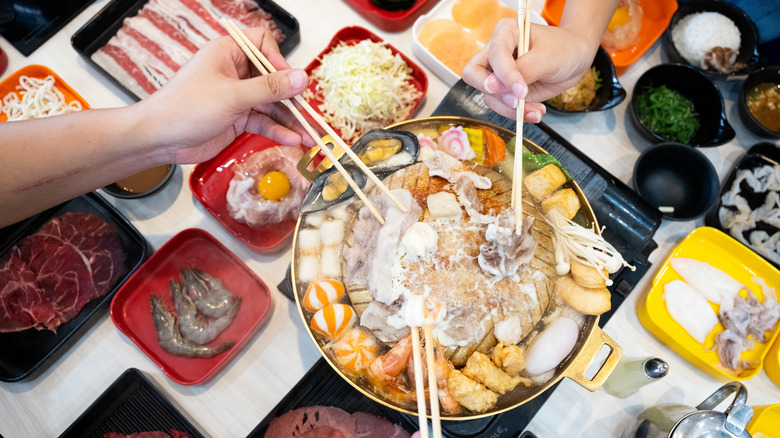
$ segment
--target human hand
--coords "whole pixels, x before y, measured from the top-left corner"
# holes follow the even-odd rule
[[[539,122],[546,109],[542,102],[559,94],[575,85],[590,66],[598,46],[570,29],[563,27],[556,27],[532,24],[530,35],[529,51],[518,59],[514,57],[519,43],[519,30],[516,19],[506,19],[499,21],[489,42],[468,64],[463,71],[463,80],[483,92],[485,103],[496,112],[510,118],[515,119],[518,99],[525,98],[524,120],[533,123]]]
[[[150,138],[149,144],[154,145],[159,153],[167,155],[163,162],[185,164],[201,162],[214,156],[244,131],[262,135],[285,145],[314,145],[314,141],[297,122],[290,112],[279,101],[300,93],[306,88],[308,79],[305,71],[291,68],[280,53],[277,45],[268,29],[245,29],[248,36],[279,71],[268,75],[260,75],[239,46],[229,37],[218,38],[205,45],[175,74],[165,86],[146,99],[131,107],[133,111],[141,112],[143,123],[140,127]]]

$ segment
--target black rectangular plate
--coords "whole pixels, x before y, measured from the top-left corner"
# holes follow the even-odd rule
[[[161,431],[167,433],[174,429],[188,433],[191,438],[202,438],[203,436],[193,424],[183,416],[151,382],[137,369],[129,368],[61,435],[61,438],[103,438],[104,434],[111,432],[127,434],[152,431]]]
[[[0,20],[0,34],[25,56],[28,56],[54,35],[89,5],[94,2],[91,0],[58,0],[54,1],[36,0],[3,0],[0,4],[0,16],[13,18],[9,21]]]
[[[137,100],[142,100],[129,90],[118,80],[93,61],[91,57],[97,50],[105,45],[118,31],[121,27],[125,18],[134,16],[149,0],[113,0],[72,36],[71,43],[75,50],[84,57],[86,61],[107,77],[131,97]],[[271,0],[253,0],[260,8],[271,14],[272,18],[278,27],[283,31],[285,38],[279,46],[281,54],[286,56],[300,41],[300,35],[299,24],[296,18]]]
[[[32,377],[33,371],[42,372],[45,364],[51,364],[91,326],[101,312],[107,309],[114,294],[124,282],[143,262],[148,256],[148,247],[145,239],[115,208],[97,194],[90,193],[62,204],[9,227],[0,229],[0,255],[5,253],[20,239],[35,232],[46,222],[52,218],[66,212],[76,211],[93,213],[116,227],[122,240],[122,244],[127,256],[126,265],[128,272],[109,293],[102,297],[89,302],[75,318],[59,327],[56,333],[49,330],[40,330],[31,329],[10,333],[0,333],[0,380],[10,382]]]
[[[759,143],[750,148],[746,154],[740,159],[724,182],[717,202],[705,217],[705,224],[718,229],[727,234],[731,235],[729,230],[722,225],[719,218],[719,212],[722,202],[723,195],[728,192],[736,178],[736,174],[740,170],[757,168],[766,165],[771,165],[776,166],[780,165],[780,148],[774,144],[767,142]],[[766,194],[745,193],[743,197],[747,200],[751,208],[757,208],[764,204]],[[757,228],[766,231],[771,235],[779,230],[770,224],[759,223]],[[764,257],[759,253],[753,249],[751,245],[745,245],[767,261],[780,269],[780,264],[774,262]]]

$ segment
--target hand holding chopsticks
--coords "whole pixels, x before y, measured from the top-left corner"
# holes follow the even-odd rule
[[[384,225],[384,220],[370,201],[335,157],[331,151],[297,108],[290,100],[285,99],[281,102],[289,109],[304,128],[320,147],[323,152],[357,195],[380,223]],[[407,209],[391,192],[322,118],[300,95],[296,95],[295,99],[308,113],[338,144],[352,160],[381,191],[393,201],[399,209],[405,213]],[[261,74],[268,74],[277,70],[251,41],[232,21],[223,18],[222,22],[230,34]]]

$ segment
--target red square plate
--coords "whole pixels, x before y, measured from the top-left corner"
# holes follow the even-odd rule
[[[305,69],[310,78],[310,83],[308,88],[313,94],[316,91],[317,81],[311,79],[313,70],[321,65],[320,59],[343,41],[348,44],[353,45],[367,39],[379,43],[385,42],[383,39],[366,29],[358,26],[348,26],[338,31],[327,46]],[[410,112],[408,119],[414,115],[427,90],[428,84],[427,76],[423,70],[406,56],[391,45],[387,44],[392,53],[400,55],[411,69],[411,82],[414,87],[421,92],[420,98],[416,101],[414,106]],[[318,107],[323,103],[320,99],[307,99],[307,102],[320,114],[322,114]]]
[[[200,229],[191,228],[181,231],[154,253],[126,282],[116,294],[111,304],[111,317],[117,328],[129,338],[173,381],[185,385],[201,383],[222,369],[247,343],[257,333],[268,314],[271,304],[271,296],[268,287],[235,255],[208,233]],[[237,342],[230,350],[211,358],[191,358],[176,356],[165,352],[159,345],[150,308],[150,294],[155,293],[172,311],[173,307],[169,292],[169,280],[179,281],[179,272],[182,267],[194,267],[221,279],[226,288],[242,299],[241,306],[233,322],[215,339],[207,345],[217,345],[231,340]]]
[[[199,164],[194,168],[190,178],[190,187],[192,192],[206,209],[210,213],[231,233],[250,247],[259,252],[273,252],[283,247],[282,243],[286,242],[292,235],[297,219],[287,219],[279,223],[268,224],[261,227],[252,227],[231,217],[227,210],[226,193],[234,174],[231,168],[235,163],[242,161],[255,152],[279,145],[280,144],[260,135],[243,133],[215,157],[208,161]]]
[[[0,99],[2,99],[10,93],[15,91],[20,97],[18,88],[20,76],[26,76],[39,79],[43,79],[50,75],[55,79],[54,85],[62,93],[67,104],[75,100],[81,103],[82,109],[91,109],[87,102],[55,73],[47,67],[42,65],[33,64],[23,67],[9,76],[0,83]],[[4,122],[8,119],[5,113],[0,112],[0,122]]]
[[[415,2],[413,6],[406,10],[392,11],[387,11],[376,6],[369,0],[345,0],[345,2],[366,19],[381,29],[388,32],[399,32],[411,26],[418,17],[432,8],[439,0],[419,0]]]

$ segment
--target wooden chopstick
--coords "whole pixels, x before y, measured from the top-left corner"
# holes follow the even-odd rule
[[[432,438],[441,438],[441,429],[440,414],[438,396],[438,386],[434,353],[433,348],[433,338],[431,325],[426,323],[424,327],[426,358],[426,363],[428,371],[428,380],[430,399],[432,427]]]
[[[417,399],[418,419],[419,427],[421,434],[420,438],[429,438],[429,433],[427,423],[425,393],[422,366],[422,355],[420,343],[420,335],[418,327],[411,327],[411,331],[413,352],[413,358],[415,378],[415,386]],[[428,388],[432,398],[434,393]]]
[[[515,155],[513,174],[512,201],[512,207],[514,208],[516,225],[516,234],[520,235],[522,231],[523,213],[522,201],[523,173],[522,157],[523,139],[523,126],[525,99],[519,99],[516,112],[516,132]],[[518,58],[526,53],[529,49],[530,35],[530,14],[531,8],[528,0],[525,0],[522,12],[518,9],[518,24],[521,35],[518,47]]]
[[[383,218],[353,179],[349,173],[342,166],[327,146],[321,139],[319,135],[311,126],[290,100],[286,99],[281,102],[289,109],[311,137],[315,140],[327,157],[331,161],[338,171],[345,179],[349,185],[378,221],[383,225],[385,222]],[[245,37],[254,48],[254,46],[249,39],[236,26],[230,21],[223,18],[221,21],[228,31],[231,36],[241,48],[250,60],[262,74],[269,74],[269,72],[263,65],[255,55],[248,44],[244,40]],[[244,35],[244,39],[240,36]]]
[[[328,133],[353,161],[366,175],[402,212],[407,213],[408,209],[393,195],[389,189],[366,165],[318,113],[311,106],[302,96],[298,95],[293,97],[315,121]],[[223,18],[223,22],[237,34],[268,71],[273,72],[277,71],[275,67],[270,62],[249,39],[244,32],[239,29],[235,23],[231,20]]]

